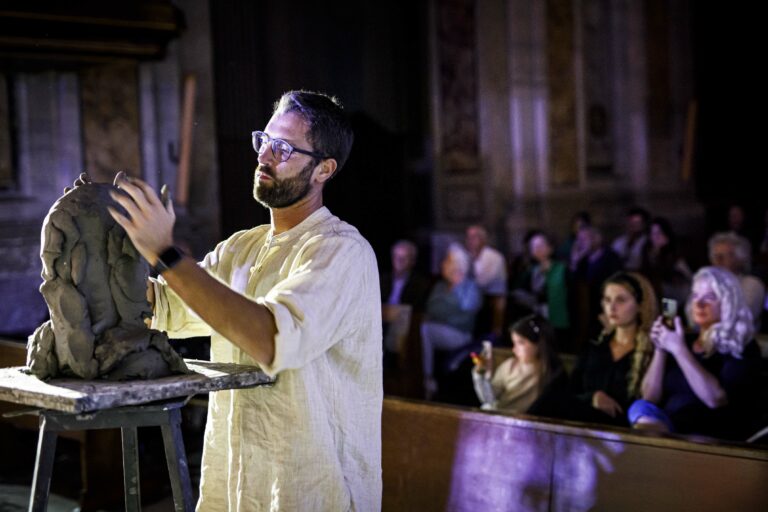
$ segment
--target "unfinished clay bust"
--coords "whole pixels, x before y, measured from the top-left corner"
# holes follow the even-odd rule
[[[39,327],[29,339],[27,361],[32,373],[40,378],[59,376],[76,376],[86,379],[105,378],[117,380],[154,378],[188,371],[182,359],[172,348],[165,334],[148,328],[143,320],[151,316],[151,307],[146,298],[148,264],[138,253],[123,229],[108,215],[107,206],[120,207],[109,197],[109,190],[118,190],[111,184],[91,183],[85,174],[80,176],[73,189],[67,191],[52,207],[44,221],[41,239],[42,276],[44,281],[40,288],[50,312],[50,320]]]

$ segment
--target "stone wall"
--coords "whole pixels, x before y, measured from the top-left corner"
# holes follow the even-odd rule
[[[57,67],[55,62],[30,70],[0,68],[0,150],[0,303],[0,334],[25,336],[45,318],[47,311],[37,289],[41,283],[39,249],[40,232],[44,216],[63,190],[83,171],[88,171],[95,181],[110,182],[119,169],[144,178],[156,188],[166,182],[175,194],[180,132],[181,81],[185,74],[194,74],[197,82],[190,171],[189,204],[178,212],[178,239],[199,257],[220,238],[215,126],[208,9],[208,0],[185,0],[178,3],[185,15],[187,27],[179,39],[171,43],[163,60],[144,62],[124,58]]]
[[[572,214],[586,208],[610,238],[622,229],[626,208],[641,204],[657,215],[667,216],[682,234],[704,231],[702,207],[696,202],[692,183],[681,176],[685,118],[693,92],[688,2],[573,0],[569,2],[508,0],[458,2],[469,15],[462,17],[466,34],[474,34],[475,56],[455,52],[453,43],[439,29],[446,12],[455,9],[456,1],[435,1],[431,36],[433,44],[433,136],[438,143],[451,126],[445,122],[450,104],[466,105],[461,112],[477,119],[477,168],[459,176],[445,161],[449,155],[444,144],[436,144],[434,184],[437,235],[435,241],[458,235],[468,223],[481,222],[488,227],[498,245],[509,252],[519,251],[525,230],[536,227],[564,237]],[[454,78],[439,70],[451,65],[444,60],[453,60],[453,69],[461,69],[469,61],[475,61],[476,89],[463,88],[465,96],[445,105],[446,85]]]

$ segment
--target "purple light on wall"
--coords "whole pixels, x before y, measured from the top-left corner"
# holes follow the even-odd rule
[[[500,511],[559,510],[557,503],[577,503],[588,505],[586,509],[595,504],[601,475],[614,472],[614,460],[623,450],[621,443],[613,441],[619,437],[603,431],[600,439],[587,439],[560,435],[541,429],[531,428],[529,421],[520,421],[520,428],[510,428],[508,424],[497,424],[490,415],[488,423],[462,422],[456,437],[450,494],[446,510],[496,510]]]

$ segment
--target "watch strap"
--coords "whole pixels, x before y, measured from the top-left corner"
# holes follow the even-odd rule
[[[153,268],[158,274],[162,274],[162,272],[172,268],[182,260],[183,254],[177,247],[171,246],[160,253],[156,263]]]

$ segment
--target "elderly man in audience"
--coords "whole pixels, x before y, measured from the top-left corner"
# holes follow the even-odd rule
[[[751,265],[751,245],[747,239],[733,232],[724,232],[713,235],[708,242],[710,263],[714,266],[728,270],[736,276],[743,293],[746,304],[752,314],[753,320],[753,326],[756,332],[760,330],[762,311],[764,306],[766,293],[765,284],[758,278],[749,274]]]
[[[475,281],[485,297],[485,303],[484,312],[488,312],[479,321],[483,335],[490,334],[498,339],[501,335],[504,322],[504,315],[506,307],[507,281],[507,263],[502,253],[488,245],[488,233],[481,225],[471,225],[466,229],[465,238],[465,246],[471,257],[470,277]]]
[[[419,250],[413,242],[406,240],[399,240],[391,247],[391,271],[382,273],[381,280],[382,304],[396,305],[401,304],[410,305],[416,311],[422,311],[429,293],[429,280],[414,270]]]
[[[613,241],[612,248],[621,258],[624,269],[629,270],[639,270],[642,264],[642,252],[647,240],[648,230],[650,219],[650,215],[644,208],[634,207],[627,211],[625,233]]]
[[[655,348],[651,362],[642,383],[642,399],[634,403],[629,410],[629,420],[634,427],[681,433],[698,434],[733,439],[744,439],[757,428],[751,420],[754,414],[760,372],[760,355],[756,342],[752,339],[753,331],[752,317],[736,277],[728,271],[717,267],[704,267],[695,274],[689,307],[697,332],[686,337],[679,317],[675,317],[673,329],[666,326],[661,318],[656,320],[651,331],[651,339]]]
[[[431,399],[437,391],[437,382],[434,377],[434,358],[435,350],[456,350],[471,343],[475,317],[482,304],[482,296],[479,289],[473,280],[468,277],[471,262],[469,256],[459,244],[451,244],[441,265],[441,280],[435,284],[427,301],[425,319],[421,326],[422,356],[425,398]]]
[[[395,356],[400,350],[399,342],[407,335],[413,315],[423,312],[430,289],[430,283],[428,279],[414,270],[418,254],[418,250],[415,244],[408,240],[399,240],[391,247],[391,271],[382,273],[380,277],[380,283],[382,298],[382,311],[385,364],[389,367],[395,366]]]

